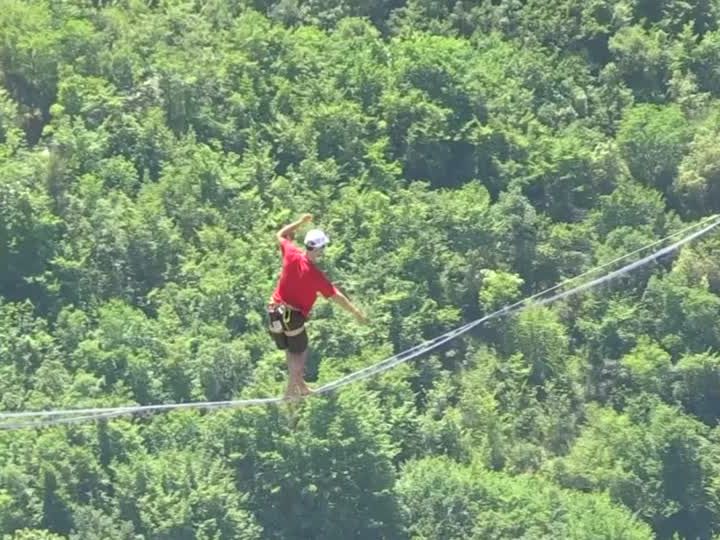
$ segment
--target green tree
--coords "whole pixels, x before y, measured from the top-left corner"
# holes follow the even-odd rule
[[[223,465],[209,456],[187,451],[177,451],[158,456],[140,455],[132,457],[129,462],[115,466],[117,498],[122,519],[133,522],[138,532],[161,539],[223,539],[238,538],[245,540],[261,538],[262,530],[244,507],[244,498],[232,486],[232,475]]]
[[[634,400],[627,413],[618,413],[609,409],[592,408],[589,412],[588,423],[568,456],[558,460],[553,469],[555,477],[566,487],[584,490],[607,490],[614,501],[621,502],[651,524],[657,534],[669,538],[676,532],[684,537],[708,536],[717,529],[717,516],[714,512],[712,494],[709,488],[712,463],[709,459],[715,451],[706,427],[672,407],[661,404],[647,396],[642,396]]]
[[[651,530],[631,516],[627,509],[613,505],[605,495],[576,494],[560,489],[545,480],[528,476],[513,477],[488,471],[476,466],[464,467],[444,458],[430,458],[407,464],[396,489],[401,498],[410,534],[414,538],[446,538],[450,539],[500,537],[572,537],[614,538],[620,535],[626,538],[651,538]]]
[[[720,359],[716,354],[705,353],[684,355],[677,363],[674,370],[677,378],[672,387],[673,396],[682,403],[686,411],[696,416],[708,425],[713,425],[720,416],[719,398],[720,390],[719,382],[720,376]]]
[[[690,216],[697,217],[720,211],[720,206],[717,201],[720,200],[720,171],[717,167],[719,151],[716,142],[717,129],[713,126],[716,113],[712,113],[710,121],[702,128],[698,130],[689,145],[689,151],[679,165],[678,174],[673,183],[673,193],[680,201],[681,208]]]
[[[0,279],[0,293],[5,298],[15,300],[30,299],[34,301],[41,301],[46,299],[43,285],[45,273],[55,252],[61,224],[57,217],[52,213],[51,202],[47,194],[35,180],[36,176],[42,172],[42,158],[37,154],[25,154],[22,159],[0,160],[0,178],[2,178],[2,188],[0,192],[0,257],[5,263],[5,268]]]
[[[617,67],[625,82],[639,100],[649,102],[659,103],[663,102],[669,76],[668,69],[669,60],[667,51],[668,35],[663,30],[655,28],[645,29],[638,25],[622,27],[609,39],[609,48],[611,55],[611,59]]]
[[[641,338],[637,346],[628,354],[621,359],[621,364],[629,371],[631,380],[637,384],[640,390],[661,395],[665,394],[672,365],[670,355],[657,344],[646,338]]]
[[[376,397],[362,389],[348,388],[335,398],[308,400],[300,412],[296,432],[289,430],[286,412],[273,408],[243,412],[221,420],[222,446],[233,462],[238,489],[251,493],[249,505],[261,525],[274,538],[306,536],[317,538],[336,538],[350,535],[402,537],[395,501],[391,494],[395,475],[392,460],[397,450],[397,442],[390,439],[387,424],[380,411]]]
[[[523,360],[529,368],[528,378],[529,382],[535,385],[541,385],[547,380],[561,376],[565,370],[565,363],[567,358],[569,343],[567,333],[556,313],[545,307],[535,307],[520,312],[512,323],[508,334],[510,351],[522,354]]]
[[[52,533],[47,530],[37,529],[20,529],[11,534],[3,535],[3,540],[66,540],[66,537]]]
[[[720,308],[720,298],[709,291],[707,282],[690,286],[683,284],[679,278],[672,275],[663,279],[652,276],[649,282],[642,303],[641,320],[646,331],[657,338],[668,351],[674,354],[690,351],[699,353],[704,352],[709,348],[717,348],[720,343],[720,335],[716,326],[709,323],[715,319]]]
[[[648,185],[667,192],[671,186],[692,136],[692,132],[688,122],[680,108],[675,105],[661,106],[642,104],[634,107],[627,112],[618,131],[617,139],[622,154],[634,178]]]
[[[134,540],[136,536],[134,528],[131,523],[121,520],[116,510],[110,515],[99,509],[89,506],[75,508],[74,513],[74,525],[72,533],[69,536],[69,540]]]
[[[3,82],[10,94],[18,103],[24,116],[24,129],[26,138],[32,145],[39,140],[43,128],[49,118],[49,109],[56,96],[58,75],[57,71],[62,55],[62,47],[60,41],[60,32],[53,28],[51,11],[41,4],[11,1],[7,4],[0,22],[0,30],[5,37],[0,53],[0,63],[4,73]]]

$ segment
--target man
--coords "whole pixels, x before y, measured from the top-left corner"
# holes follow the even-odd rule
[[[318,293],[338,304],[352,314],[361,323],[367,323],[365,315],[352,304],[328,279],[316,264],[323,255],[329,240],[322,230],[315,229],[308,231],[304,239],[305,251],[295,246],[292,239],[296,230],[303,225],[312,221],[312,215],[306,213],[301,219],[282,228],[276,235],[283,257],[281,274],[276,288],[268,305],[269,330],[278,348],[285,351],[288,365],[289,379],[285,398],[295,398],[299,395],[306,396],[312,392],[304,380],[304,369],[308,352],[308,339],[305,323],[316,300]]]

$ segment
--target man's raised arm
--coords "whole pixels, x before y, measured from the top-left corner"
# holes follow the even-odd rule
[[[312,221],[312,214],[304,214],[300,219],[290,224],[285,226],[279,230],[276,234],[276,239],[279,244],[283,238],[291,238],[294,233],[299,227],[308,222]]]

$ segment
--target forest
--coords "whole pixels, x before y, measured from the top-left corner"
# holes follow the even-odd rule
[[[0,540],[243,540],[720,539],[720,230],[710,233],[613,281],[545,306],[534,302],[379,375],[296,404],[136,414],[72,424],[12,429],[1,421],[8,412],[249,399],[281,395],[288,378],[285,358],[267,332],[266,307],[281,268],[275,232],[307,212],[331,238],[321,269],[371,320],[366,326],[320,297],[308,325],[311,346],[306,378],[316,388],[625,255],[639,251],[720,212],[720,0],[0,0]]]

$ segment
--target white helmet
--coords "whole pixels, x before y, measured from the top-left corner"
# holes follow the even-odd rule
[[[317,249],[326,246],[329,241],[329,239],[325,233],[321,230],[317,229],[311,229],[306,233],[304,241],[305,246],[310,249]]]

